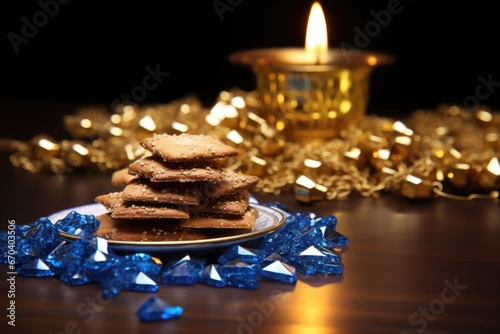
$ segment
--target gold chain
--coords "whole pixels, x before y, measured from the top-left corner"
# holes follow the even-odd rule
[[[167,104],[137,106],[121,105],[111,112],[97,107],[84,108],[64,117],[64,126],[71,135],[70,139],[58,141],[45,134],[36,135],[29,143],[11,139],[0,139],[0,150],[11,152],[10,160],[13,165],[31,172],[50,172],[59,174],[88,169],[104,172],[121,169],[146,154],[139,141],[155,133],[201,133],[211,135],[240,148],[242,153],[238,156],[226,159],[228,168],[260,176],[262,181],[255,189],[259,192],[276,195],[294,188],[297,199],[307,202],[319,199],[343,200],[355,193],[365,196],[379,197],[383,192],[395,192],[412,199],[430,198],[437,196],[460,200],[469,200],[478,198],[497,199],[500,186],[500,169],[498,161],[500,148],[500,114],[485,107],[469,110],[443,104],[434,110],[415,110],[405,121],[371,115],[366,116],[355,130],[316,146],[286,141],[282,133],[268,123],[260,108],[260,103],[256,93],[234,89],[221,94],[212,108],[204,108],[198,98],[190,96]]]

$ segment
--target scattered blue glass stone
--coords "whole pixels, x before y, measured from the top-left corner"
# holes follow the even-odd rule
[[[234,245],[225,250],[222,255],[219,256],[218,260],[219,264],[225,264],[230,262],[234,260],[240,260],[250,264],[259,263],[263,260],[264,256],[257,250],[251,248],[245,247],[238,245]]]
[[[36,255],[29,255],[23,258],[22,255],[17,254],[16,250],[19,243],[24,243],[23,239],[28,232],[34,226],[18,224],[11,225],[9,223],[9,230],[0,230],[0,264],[11,264],[14,262],[18,264],[24,262],[31,260],[36,259]],[[13,229],[10,227],[13,226]]]
[[[296,269],[298,271],[310,275],[318,273],[327,273],[335,267],[334,273],[339,273],[339,271],[343,271],[337,266],[340,264],[341,259],[338,255],[331,251],[327,249],[315,246],[309,246],[309,247],[299,252],[294,258],[292,264]]]
[[[202,274],[204,266],[203,262],[195,260],[188,259],[179,261],[170,266],[163,271],[160,276],[160,281],[165,284],[174,285],[194,285]]]
[[[258,264],[249,264],[243,261],[239,260],[235,260],[219,267],[219,272],[223,278],[224,276],[227,286],[236,287],[246,289],[257,289],[258,285]]]
[[[66,241],[61,241],[59,245],[54,248],[51,253],[46,256],[45,261],[53,267],[56,272],[61,273],[69,271],[75,270],[80,267],[82,255],[83,255],[83,247],[82,243]]]
[[[22,276],[45,277],[54,276],[57,274],[41,259],[36,259],[25,263],[17,268],[17,273]]]
[[[226,285],[226,279],[220,275],[219,271],[221,266],[217,264],[210,264],[206,266],[205,267],[201,274],[198,278],[198,282],[217,287],[225,287]]]
[[[75,272],[67,271],[61,274],[59,277],[61,281],[70,286],[77,286],[85,284],[92,282],[92,281],[88,276],[83,268],[81,268]]]
[[[289,239],[284,231],[274,233],[270,234],[263,237],[261,239],[255,247],[265,257],[277,252],[281,248],[287,243]]]
[[[84,262],[83,261],[84,268],[92,272],[96,272],[101,271],[107,268],[108,267],[113,265],[111,258],[113,257],[99,250],[96,250],[96,251],[86,258]]]
[[[32,225],[16,224],[15,227],[16,238],[24,238],[28,232],[32,229],[36,222],[34,222],[30,224]]]
[[[334,248],[343,246],[347,245],[349,241],[347,237],[335,230],[328,226],[322,226],[317,228],[321,232],[321,236],[316,238],[313,242],[317,245],[322,247],[329,248]]]
[[[314,225],[316,227],[323,227],[323,226],[331,228],[333,230],[335,230],[337,225],[337,218],[333,215],[329,215],[318,220]]]
[[[88,249],[92,252],[96,250],[97,250],[103,253],[111,255],[115,255],[111,248],[109,248],[108,242],[103,238],[94,236],[90,236],[90,237],[81,238],[82,242],[82,243],[86,244],[87,248]]]
[[[127,255],[121,259],[120,263],[115,271],[122,275],[123,290],[133,291],[156,292],[159,290],[158,281],[158,275],[162,267],[161,263],[157,263],[149,254],[141,253],[135,253],[137,254]],[[117,269],[122,269],[124,273],[122,273]]]
[[[124,279],[123,277],[124,283],[123,290],[131,291],[154,292],[158,292],[159,288],[156,277],[151,277],[141,271],[136,272],[134,271],[126,271]]]
[[[80,236],[89,236],[93,234],[98,228],[100,224],[100,221],[96,219],[94,215],[87,215],[81,214],[75,211],[72,211],[62,219],[59,220],[53,225],[60,230],[67,233]]]
[[[156,262],[151,255],[144,253],[137,253],[130,255],[125,255],[123,261],[123,265],[127,268],[134,267],[143,272],[147,275],[151,277],[157,277],[160,272],[162,268],[161,262]]]
[[[183,312],[183,308],[180,306],[173,306],[156,296],[152,296],[154,297],[149,298],[146,302],[142,304],[137,313],[138,317],[143,321],[151,322],[152,321],[157,321],[168,320],[177,318],[181,316]]]
[[[27,231],[23,238],[18,240],[16,247],[17,254],[16,259],[17,264],[22,264],[31,260],[47,256],[59,243],[59,233],[48,218],[39,218],[34,224],[32,228]]]
[[[329,263],[322,263],[317,269],[317,273],[330,274],[342,274],[344,271],[344,267],[343,263],[339,262],[333,262]]]
[[[287,223],[288,227],[288,228],[292,228],[295,230],[300,230],[306,227],[309,227],[314,226],[315,222],[318,220],[318,216],[316,214],[308,212],[298,212],[293,215],[293,219],[292,219]]]
[[[293,266],[289,265],[284,262],[280,260],[275,260],[270,263],[264,266],[260,272],[261,276],[273,279],[279,281],[287,283],[295,283],[297,280],[296,270]]]
[[[124,290],[126,278],[122,274],[121,268],[109,266],[103,271],[99,277],[93,279],[93,281],[98,281],[101,287],[101,294],[102,298],[107,299],[112,299],[118,296],[121,291]]]
[[[225,250],[217,259],[217,263],[207,264],[206,260],[194,260],[188,255],[163,267],[159,260],[146,253],[138,253],[121,256],[114,254],[105,239],[92,235],[99,226],[99,221],[92,215],[82,215],[73,211],[53,225],[48,218],[41,218],[28,225],[15,225],[16,260],[15,265],[19,275],[36,277],[59,276],[60,280],[71,286],[75,286],[95,282],[100,284],[102,297],[106,299],[114,298],[122,291],[158,292],[160,282],[167,284],[192,285],[200,283],[218,287],[235,287],[245,289],[256,289],[261,278],[271,279],[284,283],[295,283],[297,279],[296,272],[312,275],[317,273],[338,275],[343,273],[344,267],[336,248],[343,247],[349,243],[349,238],[336,231],[337,221],[335,216],[320,217],[310,212],[295,212],[280,203],[263,204],[281,211],[286,217],[286,222],[280,229],[254,240],[252,247],[234,245]],[[156,296],[145,302],[137,312],[142,321],[164,320],[179,317],[183,311],[182,307],[169,305]],[[8,264],[8,257],[13,251],[8,247],[10,231],[0,231],[0,263]],[[62,240],[59,231],[81,236],[77,241]]]

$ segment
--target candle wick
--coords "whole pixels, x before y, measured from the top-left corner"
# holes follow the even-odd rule
[[[318,44],[315,49],[316,49],[316,65],[320,65],[321,63],[321,48]]]

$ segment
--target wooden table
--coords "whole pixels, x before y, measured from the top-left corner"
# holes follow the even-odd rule
[[[310,334],[359,333],[492,333],[500,331],[500,208],[498,203],[482,200],[463,202],[441,199],[416,204],[393,194],[385,194],[379,199],[354,196],[346,200],[317,202],[307,205],[296,202],[290,194],[275,196],[254,194],[261,203],[279,202],[296,211],[307,211],[322,216],[333,214],[339,219],[337,230],[351,240],[342,257],[345,268],[344,275],[299,276],[297,284],[261,282],[257,290],[218,288],[201,284],[193,286],[161,286],[158,296],[172,304],[183,306],[184,312],[180,318],[164,322],[142,323],[136,315],[137,308],[153,294],[137,292],[122,292],[112,300],[101,299],[99,284],[90,284],[74,287],[67,286],[56,277],[44,278],[15,277],[15,285],[10,284],[7,266],[1,266],[0,292],[3,312],[0,328],[2,333],[228,333],[306,333]],[[7,153],[0,155],[1,212],[1,227],[6,230],[9,219],[19,224],[26,224],[57,211],[93,202],[96,195],[116,190],[110,183],[110,174],[88,173],[61,176],[30,173],[10,166]],[[33,122],[26,122],[22,112],[27,110],[26,105],[18,103],[2,103],[2,110],[9,112],[9,126],[2,126],[2,137],[12,137],[24,140],[39,132],[62,134],[60,116],[74,110],[64,104],[37,104],[29,116]],[[6,307],[15,300],[15,327],[8,325],[10,311]],[[37,122],[53,125],[41,131]],[[15,290],[15,296],[9,296],[9,290]]]

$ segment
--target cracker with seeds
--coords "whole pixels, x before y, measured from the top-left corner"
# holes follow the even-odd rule
[[[178,225],[183,228],[216,229],[252,229],[259,213],[253,206],[249,206],[243,215],[217,215],[205,213],[202,213],[196,216],[191,216],[189,219],[181,220]]]
[[[159,205],[148,203],[121,202],[122,203],[114,207],[111,213],[112,218],[125,219],[143,220],[147,219],[185,219],[190,217],[189,213],[186,207],[170,205]]]
[[[157,156],[151,156],[134,161],[128,166],[128,173],[141,178],[146,178],[154,182],[192,182],[201,181],[213,183],[220,182],[222,179],[222,171],[217,162],[211,162],[175,163],[170,163]]]
[[[206,185],[204,188],[204,194],[209,197],[219,197],[224,196],[238,192],[243,190],[247,190],[261,181],[259,177],[229,170],[223,170],[222,175],[222,180],[215,184]]]
[[[101,203],[110,213],[101,217],[104,221],[103,227],[98,229],[100,235],[113,240],[175,240],[175,233],[184,233],[180,240],[192,240],[187,238],[200,238],[209,237],[207,233],[215,234],[239,234],[252,229],[259,213],[249,202],[249,189],[261,181],[259,177],[223,168],[225,158],[237,155],[239,151],[219,140],[205,135],[194,135],[190,134],[174,135],[163,134],[144,139],[140,143],[151,154],[130,163],[128,167],[113,173],[112,184],[123,187],[121,192],[110,193],[96,197],[96,202]],[[193,234],[197,230],[201,234]]]
[[[206,234],[200,229],[193,229],[178,227],[178,221],[149,220],[143,221],[139,224],[135,221],[126,219],[118,219],[112,218],[110,212],[96,217],[100,221],[100,225],[95,235],[109,240],[128,241],[152,241],[156,242],[171,241],[179,241],[202,240],[207,238]]]
[[[121,197],[121,192],[111,192],[113,193],[104,194],[97,196],[95,199],[96,202],[102,204],[108,211],[113,212],[116,207],[122,204],[123,201]]]
[[[190,215],[201,213],[211,213],[219,215],[243,215],[247,209],[249,205],[249,195],[246,190],[238,193],[231,194],[226,196],[215,198],[206,198],[198,205],[190,208]]]
[[[120,197],[125,201],[134,202],[167,203],[179,205],[197,205],[201,203],[202,196],[200,191],[190,183],[182,182],[172,182],[166,183],[152,182],[147,179],[137,178],[125,187],[122,192]]]
[[[184,134],[179,135],[157,134],[152,137],[145,138],[141,142],[142,146],[153,154],[162,158],[166,161],[173,162],[188,162],[210,159],[222,158],[239,155],[238,149],[226,144],[219,139],[206,135]]]
[[[135,177],[134,175],[129,174],[128,169],[129,168],[123,168],[112,173],[111,183],[115,186],[119,187],[123,187],[130,183]]]

